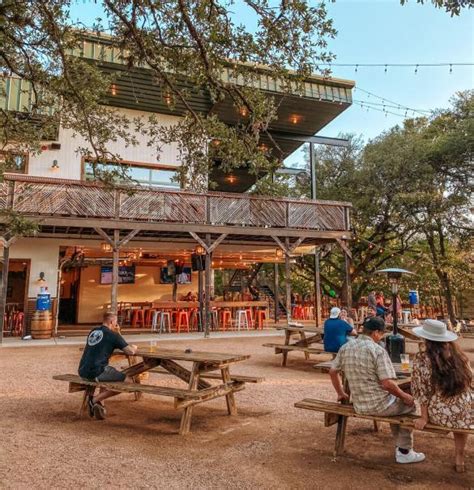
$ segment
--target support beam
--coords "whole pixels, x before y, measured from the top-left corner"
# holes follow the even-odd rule
[[[211,309],[210,305],[211,283],[212,252],[209,251],[211,244],[211,235],[207,233],[206,238],[206,246],[207,250],[206,252],[205,275],[205,302],[204,307],[205,323],[204,321],[205,336],[206,338],[210,336]]]
[[[279,264],[275,262],[274,267],[274,316],[276,324],[279,320],[279,305],[280,301],[279,288]]]
[[[345,257],[345,276],[346,296],[346,300],[348,312],[349,315],[351,313],[352,305],[352,295],[351,274],[351,270],[352,258],[346,252]]]
[[[113,249],[112,279],[111,290],[111,312],[117,314],[118,312],[118,292],[119,270],[119,250],[120,250],[118,245],[119,241],[120,231],[118,230],[114,230]]]
[[[315,247],[314,260],[314,284],[315,306],[315,315],[316,327],[320,327],[322,324],[322,312],[321,295],[320,272],[320,251]]]
[[[206,241],[202,240],[197,233],[191,232],[190,231],[190,235],[203,247],[206,252],[211,253],[215,250],[220,243],[229,235],[225,233],[222,234],[210,245],[207,244],[207,238]],[[206,237],[208,236],[207,234]]]
[[[3,249],[2,279],[1,285],[0,306],[0,344],[3,340],[4,320],[5,315],[6,303],[8,283],[9,261],[9,253],[10,249],[9,246],[4,246]]]
[[[109,236],[106,231],[99,227],[95,227],[94,230],[111,246],[113,251],[112,262],[112,273],[111,296],[111,312],[117,314],[118,312],[118,293],[119,271],[119,263],[120,249],[132,240],[141,230],[137,228],[132,230],[124,237],[120,240],[120,229],[113,229],[113,237]]]
[[[291,271],[290,260],[290,256],[289,252],[285,252],[285,277],[286,297],[286,301],[287,317],[288,323],[291,319],[291,286],[290,277]],[[285,245],[287,251],[290,247],[289,240],[288,236],[285,240]]]
[[[2,275],[0,297],[0,344],[2,343],[3,339],[4,324],[6,305],[8,282],[9,265],[10,247],[18,238],[17,236],[12,236],[8,238],[6,237],[0,237],[0,243],[3,247],[3,254]]]

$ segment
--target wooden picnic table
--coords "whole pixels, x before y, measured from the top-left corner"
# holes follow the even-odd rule
[[[268,343],[262,345],[266,347],[270,347],[275,349],[275,354],[282,354],[282,360],[281,364],[283,367],[287,365],[287,359],[289,351],[299,351],[303,352],[306,360],[310,360],[310,354],[320,354],[325,352],[323,346],[321,345],[323,329],[317,328],[310,328],[293,323],[286,325],[276,326],[276,330],[284,330],[285,334],[284,344]],[[299,340],[292,342],[292,336],[299,335]],[[309,337],[305,334],[311,334]],[[320,344],[317,346],[312,344]]]
[[[180,434],[187,434],[190,430],[193,407],[198,404],[220,397],[225,396],[229,415],[237,415],[234,393],[243,389],[246,382],[259,382],[262,378],[254,378],[247,376],[231,376],[230,367],[234,364],[249,359],[250,355],[231,354],[208,352],[165,349],[152,346],[147,348],[139,348],[132,358],[142,360],[131,365],[122,371],[134,380],[134,383],[120,382],[98,382],[85,380],[76,375],[65,375],[53,376],[53,379],[70,382],[70,392],[86,390],[85,395],[90,395],[98,387],[121,392],[140,393],[174,397],[174,408],[184,410],[181,419]],[[188,386],[184,389],[165,386],[141,384],[139,375],[146,372],[165,373],[176,377],[185,382]],[[221,383],[213,385],[206,379],[219,379]],[[191,368],[182,365],[181,362],[191,363]],[[220,376],[216,375],[213,371],[220,371]]]

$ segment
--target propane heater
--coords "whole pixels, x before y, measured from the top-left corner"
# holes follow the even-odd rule
[[[401,359],[400,355],[405,353],[405,339],[398,331],[398,321],[397,300],[399,289],[399,285],[403,274],[414,274],[408,270],[397,268],[390,268],[376,271],[376,273],[382,273],[386,274],[392,289],[392,303],[393,325],[393,330],[391,334],[386,337],[386,347],[392,361],[393,362],[400,363]]]

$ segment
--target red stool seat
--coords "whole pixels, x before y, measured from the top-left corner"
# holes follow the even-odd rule
[[[189,314],[189,312],[185,310],[180,310],[177,319],[177,332],[180,333],[181,327],[186,327],[188,333],[190,331]]]
[[[144,314],[144,310],[142,309],[134,309],[132,315],[132,327],[135,327],[139,325],[143,327],[145,323]]]

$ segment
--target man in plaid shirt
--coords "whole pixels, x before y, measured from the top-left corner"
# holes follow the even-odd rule
[[[355,341],[349,342],[342,346],[333,362],[330,372],[331,381],[338,395],[338,401],[349,400],[349,395],[344,392],[339,374],[341,370],[347,379],[355,412],[367,415],[394,416],[410,413],[415,410],[413,397],[409,394],[402,391],[395,382],[396,374],[387,352],[379,343],[385,332],[385,321],[379,317],[365,319],[363,326],[363,332]],[[426,455],[413,451],[413,431],[391,423],[391,429],[395,439],[396,450],[395,455],[397,463],[416,463],[424,460]]]

